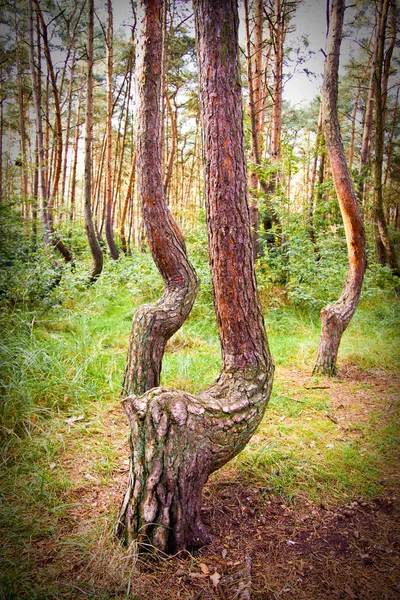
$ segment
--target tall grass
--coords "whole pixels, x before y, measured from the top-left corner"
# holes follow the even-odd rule
[[[22,277],[15,303],[6,296],[1,317],[1,393],[0,430],[1,442],[0,503],[0,526],[5,544],[0,586],[4,598],[72,598],[77,590],[58,587],[49,565],[38,573],[31,546],[46,537],[56,546],[62,528],[64,550],[87,560],[99,540],[99,529],[90,522],[84,526],[81,533],[69,533],[71,505],[79,504],[73,492],[94,480],[105,486],[113,485],[113,475],[128,433],[126,420],[110,425],[110,414],[121,414],[120,393],[132,317],[135,307],[158,297],[162,288],[161,280],[148,253],[135,253],[116,262],[106,261],[104,273],[94,286],[86,287],[87,264],[83,263],[74,271],[65,269],[59,287],[41,286],[39,297],[25,294]],[[265,263],[258,274],[262,290],[266,327],[273,356],[278,368],[273,394],[263,423],[248,447],[229,467],[233,477],[241,477],[259,486],[262,493],[280,496],[289,503],[300,495],[330,502],[343,501],[355,494],[371,496],[383,490],[379,475],[382,462],[391,461],[398,434],[394,419],[384,422],[378,410],[375,423],[354,424],[354,437],[343,436],[326,416],[329,411],[327,392],[318,389],[305,393],[303,383],[287,382],[285,369],[311,373],[320,330],[318,307],[299,287],[291,297],[265,273]],[[194,237],[189,243],[189,252],[204,283],[191,315],[183,327],[169,342],[163,365],[162,385],[182,388],[194,393],[212,383],[219,371],[221,358],[206,254],[201,239]],[[365,369],[398,373],[400,338],[399,302],[379,269],[368,276],[363,300],[342,341],[338,367],[349,364]],[[86,597],[117,597],[96,590],[85,586]],[[104,530],[111,531],[115,513],[105,519]],[[296,273],[293,269],[289,286],[297,286]],[[363,435],[363,452],[356,440]],[[71,469],[75,461],[83,466]],[[310,288],[312,298],[319,296]]]

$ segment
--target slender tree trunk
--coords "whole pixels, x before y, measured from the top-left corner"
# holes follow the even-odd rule
[[[113,260],[117,260],[119,256],[118,250],[114,242],[113,229],[113,201],[112,178],[112,122],[113,110],[112,87],[113,59],[113,17],[112,0],[107,0],[107,8],[108,18],[106,36],[107,58],[107,108],[106,159],[106,209],[105,230],[106,238],[110,251],[110,255]]]
[[[126,142],[130,117],[130,112],[129,107],[131,95],[132,74],[133,60],[133,56],[131,53],[128,63],[128,71],[127,75],[128,79],[124,105],[125,111],[125,116],[123,130],[120,153],[119,154],[119,160],[118,169],[116,164],[114,169],[117,173],[114,198],[114,207],[117,203],[117,198],[121,198],[121,194],[120,189],[121,185],[124,162]],[[121,231],[121,226],[123,207],[120,207],[120,215],[121,219],[120,224],[120,233]],[[122,250],[126,253],[126,248]],[[117,155],[116,160],[117,162]],[[126,220],[126,213],[125,218]],[[125,243],[126,245],[126,238]]]
[[[260,254],[259,229],[258,194],[258,178],[256,168],[260,168],[259,117],[256,110],[260,110],[260,88],[261,82],[259,70],[260,66],[261,45],[255,47],[254,52],[256,59],[254,62],[256,66],[256,76],[253,75],[252,60],[252,54],[250,34],[248,0],[244,0],[246,40],[246,53],[247,73],[249,97],[249,105],[251,125],[251,148],[250,159],[252,166],[249,175],[250,217],[252,233],[252,244],[254,259]],[[261,41],[262,43],[262,12],[256,16],[261,19]],[[257,44],[260,42],[258,33],[257,40]],[[257,86],[257,92],[255,91],[254,86]],[[258,31],[260,28],[260,24],[258,23]]]
[[[28,186],[27,141],[26,120],[25,101],[25,97],[23,83],[23,76],[21,62],[20,43],[17,21],[15,16],[16,55],[17,78],[18,88],[19,123],[20,130],[21,144],[22,172],[22,180],[21,193],[24,204],[27,200],[28,194]]]
[[[126,255],[128,252],[128,246],[126,238],[125,227],[126,220],[129,204],[133,202],[134,183],[136,171],[136,152],[131,165],[131,169],[129,179],[128,186],[125,197],[121,218],[120,231],[120,237],[123,251]]]
[[[147,542],[166,553],[201,545],[211,539],[200,519],[202,489],[210,473],[222,466],[245,446],[261,420],[272,387],[273,365],[269,352],[260,305],[258,301],[252,253],[243,140],[242,109],[238,59],[238,16],[236,3],[225,0],[196,0],[195,5],[196,30],[198,53],[210,257],[216,310],[222,348],[223,368],[217,382],[196,397],[184,392],[153,388],[142,396],[132,395],[123,401],[131,423],[131,466],[129,486],[121,508],[119,531],[129,541]],[[161,49],[161,0],[144,0],[144,10],[141,61],[139,68],[139,107],[138,178],[150,247],[170,295],[157,303],[158,308],[147,328],[136,341],[138,352],[156,324],[164,330],[185,319],[197,288],[197,278],[169,223],[162,188],[159,125],[160,74],[158,57]],[[154,377],[143,386],[137,380],[131,388],[138,394],[155,381]],[[138,312],[142,321],[154,310],[154,306]],[[141,370],[154,371],[149,355]],[[165,336],[160,332],[157,337],[159,341]]]
[[[283,54],[284,30],[284,12],[281,5],[281,0],[274,0],[274,16],[275,20],[274,27],[274,67],[273,90],[272,125],[271,144],[271,156],[272,162],[276,164],[281,159],[281,142],[282,120],[282,103],[283,81]],[[278,182],[278,173],[276,173],[275,181]]]
[[[382,115],[383,129],[385,129],[386,123],[387,101],[389,79],[391,72],[391,64],[393,53],[395,47],[397,34],[397,19],[396,0],[389,0],[388,15],[388,20],[390,17],[390,22],[389,43],[383,58],[382,87]]]
[[[316,243],[314,225],[314,214],[315,192],[315,186],[317,175],[317,169],[319,153],[320,153],[322,129],[322,104],[319,111],[315,147],[311,177],[307,218],[308,216],[308,226],[309,236],[315,250],[318,254],[318,251],[315,245]]]
[[[374,176],[374,213],[376,226],[376,242],[379,260],[384,263],[382,253],[381,246],[383,246],[387,261],[394,274],[400,277],[400,270],[396,251],[393,243],[389,236],[383,205],[383,187],[382,183],[383,163],[384,131],[384,102],[382,86],[382,74],[384,59],[385,33],[388,14],[389,0],[381,0],[381,10],[379,26],[378,47],[375,74],[375,149]]]
[[[364,85],[366,77],[368,72],[369,64],[367,64],[364,71],[362,78],[360,80],[357,90],[356,97],[355,97],[353,110],[351,122],[352,123],[351,130],[351,137],[349,151],[349,167],[351,171],[354,159],[354,149],[355,143],[356,129],[357,115],[359,107],[359,102],[362,88]]]
[[[393,142],[395,134],[395,130],[398,123],[399,113],[399,93],[400,89],[398,87],[396,95],[396,99],[393,111],[392,112],[392,120],[390,132],[388,141],[387,146],[387,160],[385,173],[384,180],[384,186],[386,187],[390,175],[392,164],[393,146]]]
[[[76,58],[76,50],[74,47],[73,51],[72,62],[70,72],[70,81],[68,89],[68,101],[67,118],[65,138],[64,156],[63,163],[63,167],[61,181],[61,202],[65,204],[65,197],[66,181],[68,169],[68,157],[69,147],[71,128],[72,106],[73,102],[73,83],[75,78]]]
[[[171,145],[168,158],[166,174],[164,180],[164,192],[167,204],[169,204],[169,200],[172,177],[173,171],[174,161],[177,148],[177,138],[178,134],[177,119],[177,110],[173,111],[170,98],[166,92],[165,101],[171,125]]]
[[[34,28],[32,0],[28,0],[28,24],[29,46],[29,60],[32,83],[32,91],[35,113],[37,148],[39,175],[39,185],[41,200],[41,219],[43,238],[46,246],[50,245],[50,236],[48,228],[47,215],[47,209],[48,199],[45,172],[45,164],[44,141],[43,126],[41,108],[39,85],[36,68],[34,52],[35,45],[34,42]]]
[[[70,203],[70,215],[69,215],[71,226],[74,220],[76,197],[76,187],[77,171],[78,153],[80,136],[81,122],[80,124],[84,79],[84,68],[82,64],[80,80],[80,86],[76,119],[75,132],[74,149],[71,178]]]
[[[4,99],[0,97],[0,203],[3,203],[4,199],[3,194],[3,142],[4,122],[4,112],[3,105]]]
[[[352,184],[350,172],[347,164],[338,121],[337,107],[339,62],[345,5],[343,0],[332,0],[330,10],[322,95],[322,125],[332,170],[333,179],[345,229],[348,252],[349,267],[346,282],[340,298],[332,304],[321,310],[322,329],[314,371],[332,376],[336,373],[337,355],[341,338],[357,307],[361,291],[366,264],[364,227],[361,213]]]
[[[85,154],[84,197],[84,207],[85,223],[88,240],[93,260],[93,267],[89,277],[89,282],[94,282],[102,272],[103,264],[103,254],[97,239],[93,221],[91,206],[92,188],[92,156],[93,134],[93,43],[94,18],[94,0],[88,0],[88,28],[87,51],[87,91],[86,98],[85,135]]]
[[[42,186],[42,193],[45,192],[46,196],[46,211],[44,211],[44,217],[47,222],[47,227],[49,231],[49,237],[53,247],[57,249],[63,257],[66,262],[72,262],[73,259],[72,254],[55,231],[53,225],[53,203],[57,193],[61,173],[62,159],[62,132],[61,113],[59,95],[55,74],[50,51],[47,30],[47,26],[44,21],[38,0],[33,0],[36,6],[37,16],[39,20],[43,42],[43,48],[52,86],[55,111],[55,126],[54,133],[56,144],[54,161],[55,161],[54,177],[47,179],[47,185]],[[36,108],[37,120],[41,120],[41,116]],[[40,102],[38,99],[39,109],[40,113]]]
[[[379,31],[379,25],[377,21],[374,39],[374,46],[372,58],[367,100],[365,111],[361,149],[360,161],[359,180],[357,192],[358,200],[361,206],[363,205],[365,183],[368,177],[369,164],[370,160],[370,151],[372,131],[374,107],[375,75],[375,71],[377,58]]]

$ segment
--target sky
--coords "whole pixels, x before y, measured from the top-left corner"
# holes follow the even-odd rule
[[[326,0],[304,0],[297,9],[294,19],[296,31],[290,35],[289,40],[293,42],[298,38],[307,35],[310,43],[309,49],[312,53],[308,62],[304,65],[315,77],[308,76],[304,73],[298,72],[285,84],[284,93],[285,99],[296,105],[308,103],[321,89],[324,61],[323,50],[325,46],[326,26]],[[132,14],[130,0],[114,0],[113,4],[114,10],[114,21],[116,26],[120,26],[124,23],[130,24],[132,20]],[[241,18],[240,37],[244,46],[244,20],[243,1],[239,0],[239,9]],[[342,51],[342,69],[346,62],[346,58],[349,54],[349,42],[344,39]],[[187,0],[188,7],[192,5],[191,1]]]

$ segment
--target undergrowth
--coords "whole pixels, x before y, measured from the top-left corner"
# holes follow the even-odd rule
[[[53,286],[55,274],[43,253],[34,251],[18,232],[17,240],[23,247],[16,257],[8,246],[1,258],[14,275],[1,278],[1,393],[0,434],[1,438],[0,523],[4,547],[1,581],[2,598],[73,598],[77,590],[59,582],[53,566],[35,564],[33,548],[47,539],[52,550],[57,546],[58,560],[67,565],[71,555],[89,563],[101,539],[103,553],[124,568],[124,555],[111,540],[111,532],[122,491],[115,485],[115,474],[129,454],[126,445],[128,426],[120,408],[120,392],[132,316],[135,306],[158,298],[163,285],[148,253],[136,252],[115,262],[106,259],[103,276],[91,287],[86,286],[90,266],[84,245],[75,244],[79,257],[75,270],[64,267],[60,285]],[[273,393],[263,423],[246,449],[227,468],[232,477],[258,485],[262,493],[281,498],[287,504],[303,496],[329,505],[360,496],[368,498],[381,494],[393,483],[381,474],[393,462],[398,439],[397,414],[391,407],[389,418],[380,402],[368,417],[341,424],[339,407],[334,414],[330,404],[333,393],[343,393],[343,381],[308,377],[305,387],[304,373],[311,374],[319,335],[319,308],[340,290],[344,266],[332,259],[343,241],[325,242],[326,252],[317,265],[310,267],[311,258],[300,234],[297,241],[292,239],[292,256],[284,287],[277,277],[276,256],[265,254],[258,264],[258,278],[270,345],[277,369]],[[219,372],[221,358],[203,232],[188,238],[189,254],[202,278],[202,287],[190,318],[169,342],[163,365],[162,386],[183,388],[194,393],[211,384]],[[358,368],[361,372],[398,374],[400,317],[392,279],[385,269],[370,263],[361,304],[341,342],[339,368]],[[91,521],[89,510],[81,523],[80,491],[93,485],[110,489],[110,507],[101,524]],[[377,401],[378,397],[368,379],[355,390]],[[94,583],[84,588],[85,597],[101,598]]]

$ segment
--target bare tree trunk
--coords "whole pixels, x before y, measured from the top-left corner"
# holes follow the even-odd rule
[[[248,0],[244,0],[246,39],[246,56],[249,99],[250,118],[251,124],[251,150],[250,159],[252,166],[249,174],[250,216],[252,235],[252,244],[254,259],[260,254],[259,229],[258,198],[258,177],[255,169],[260,167],[259,119],[257,112],[260,108],[260,90],[261,80],[259,70],[260,64],[261,45],[255,47],[254,52],[257,58],[254,62],[256,65],[257,80],[253,74],[252,61],[252,54],[250,34]],[[261,19],[261,41],[262,43],[262,12],[256,16]],[[257,43],[259,43],[260,35],[258,31]],[[257,93],[253,87],[258,85]],[[260,24],[257,23],[259,31]]]
[[[281,5],[281,0],[274,0],[274,29],[273,33],[274,45],[274,67],[273,90],[272,125],[271,146],[271,158],[273,163],[277,163],[281,157],[281,142],[282,120],[282,103],[283,81],[283,45],[285,33],[284,32],[284,11]],[[276,173],[276,183],[278,179],[278,173]]]
[[[339,62],[345,5],[343,0],[332,0],[330,10],[322,95],[322,125],[331,165],[333,178],[344,225],[348,250],[349,267],[346,282],[340,298],[334,303],[323,308],[321,312],[322,328],[314,371],[332,376],[336,373],[337,356],[341,338],[357,307],[361,291],[366,264],[364,227],[362,217],[352,184],[350,172],[347,164],[338,121],[337,107]]]
[[[126,238],[125,230],[125,226],[128,209],[130,204],[133,200],[134,183],[136,171],[136,152],[131,165],[131,169],[129,179],[128,186],[125,197],[121,218],[120,231],[120,237],[123,251],[126,255],[128,252],[128,246]]]
[[[273,370],[257,294],[252,252],[243,139],[241,90],[238,84],[238,16],[236,2],[224,0],[196,0],[195,11],[199,69],[210,257],[216,310],[222,348],[223,368],[217,382],[196,397],[184,392],[153,388],[142,396],[132,395],[123,401],[131,423],[131,467],[129,485],[120,513],[119,534],[124,535],[129,543],[134,539],[167,552],[196,547],[211,539],[200,519],[202,489],[209,475],[228,461],[244,447],[260,422],[271,391]],[[141,61],[139,69],[139,109],[138,178],[150,247],[166,286],[164,297],[151,307],[139,309],[139,322],[152,312],[152,320],[136,342],[138,347],[153,334],[154,323],[163,330],[152,340],[163,344],[166,329],[183,321],[191,307],[198,281],[169,223],[162,188],[159,130],[160,75],[158,58],[161,47],[161,16],[162,0],[143,0],[144,10]],[[140,381],[134,382],[132,388],[136,393],[153,384],[151,380],[142,386]],[[153,369],[149,355],[141,368],[141,380],[145,368]]]
[[[28,186],[27,141],[26,121],[25,102],[25,97],[23,83],[22,67],[21,64],[20,41],[17,22],[17,18],[15,16],[16,53],[17,78],[18,86],[19,122],[21,142],[22,174],[22,180],[21,193],[24,204],[27,200],[28,194]]]
[[[34,41],[34,29],[32,0],[28,0],[28,21],[29,43],[29,60],[32,83],[32,90],[35,112],[38,163],[39,173],[39,185],[41,200],[41,219],[43,238],[46,246],[50,245],[50,236],[47,219],[47,209],[48,199],[45,172],[45,163],[44,142],[43,127],[40,98],[39,85],[35,62],[34,50],[35,46]]]
[[[172,110],[171,100],[166,92],[165,99],[166,105],[171,125],[171,145],[168,158],[166,174],[164,180],[164,192],[167,204],[169,204],[169,199],[171,183],[173,171],[174,161],[177,148],[178,127],[177,126],[177,111]]]
[[[1,96],[0,101],[0,203],[3,203],[4,199],[3,195],[3,144],[4,122],[4,111],[3,106],[4,100]]]
[[[379,24],[377,21],[374,39],[374,45],[373,54],[371,62],[371,68],[368,91],[367,101],[365,110],[360,160],[359,179],[357,194],[358,200],[361,206],[363,204],[365,183],[368,176],[368,172],[370,159],[370,151],[372,131],[374,106],[375,78],[375,72],[378,48],[379,28]]]
[[[107,110],[106,157],[106,209],[105,230],[106,238],[110,251],[110,255],[113,260],[117,260],[119,256],[118,250],[114,242],[113,229],[113,201],[112,178],[112,123],[113,109],[112,86],[113,58],[113,17],[112,0],[107,0],[107,8],[108,18],[106,36],[107,58]]]
[[[381,12],[380,16],[377,57],[375,71],[375,151],[374,174],[374,213],[376,226],[376,242],[379,260],[384,263],[380,248],[383,246],[387,261],[394,274],[400,277],[400,270],[396,251],[393,243],[389,236],[383,205],[383,187],[382,183],[383,161],[384,131],[384,109],[385,111],[382,83],[382,75],[384,60],[385,33],[388,14],[389,0],[381,0]]]
[[[351,171],[354,159],[354,149],[355,143],[356,127],[357,115],[359,107],[359,102],[362,88],[364,85],[368,70],[369,66],[369,62],[365,68],[362,78],[360,80],[357,90],[356,96],[354,101],[354,105],[351,122],[352,123],[351,130],[351,137],[349,151],[349,167]]]
[[[44,211],[44,216],[47,222],[47,227],[49,231],[49,238],[53,247],[57,249],[63,257],[66,262],[72,262],[73,258],[71,252],[56,233],[53,226],[53,203],[58,189],[61,172],[62,160],[62,130],[59,94],[51,56],[47,32],[47,26],[44,21],[38,0],[34,0],[36,7],[37,15],[40,24],[43,41],[43,47],[52,86],[54,100],[55,114],[55,125],[54,134],[56,142],[54,175],[51,181],[49,176],[46,184],[42,190],[42,194],[45,190],[46,196],[46,211]],[[41,116],[36,108],[37,120],[41,120]],[[40,103],[38,98],[39,110],[40,112]]]
[[[318,251],[315,245],[316,243],[314,225],[314,214],[315,192],[315,188],[317,173],[318,159],[320,151],[322,130],[322,104],[319,111],[315,147],[311,177],[307,218],[308,216],[308,226],[309,236],[315,251],[318,252]]]
[[[103,264],[103,254],[97,239],[93,221],[91,206],[92,186],[92,156],[93,134],[93,43],[94,18],[94,0],[88,0],[88,28],[87,51],[87,93],[86,98],[85,137],[85,164],[84,207],[85,223],[88,240],[93,259],[93,268],[89,277],[89,282],[94,282],[102,272]]]
[[[74,47],[73,51],[72,62],[70,72],[70,81],[68,89],[68,101],[67,118],[65,138],[64,153],[63,165],[61,181],[61,202],[65,202],[64,198],[65,198],[66,181],[68,169],[68,156],[70,139],[71,127],[72,108],[73,100],[73,85],[75,77],[76,59],[76,50]]]
[[[74,220],[75,207],[76,191],[77,165],[78,157],[78,149],[80,136],[81,122],[80,124],[84,79],[84,69],[83,64],[81,70],[80,82],[80,86],[76,119],[75,131],[74,150],[71,178],[70,205],[70,212],[69,216],[71,227]]]

